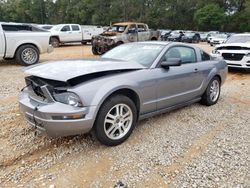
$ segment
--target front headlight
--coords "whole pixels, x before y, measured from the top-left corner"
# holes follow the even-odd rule
[[[245,55],[247,56],[245,57],[250,57],[250,53],[249,53]]]
[[[218,54],[219,56],[220,52],[215,49],[215,50],[212,51],[213,54]]]
[[[78,107],[82,107],[83,105],[80,99],[75,93],[69,92],[63,92],[65,93],[55,94],[54,95],[54,99],[58,102],[59,102],[73,106]]]

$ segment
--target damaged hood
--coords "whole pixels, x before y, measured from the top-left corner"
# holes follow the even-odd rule
[[[109,32],[107,31],[100,34],[102,36],[110,37],[119,35],[121,33],[115,32]]]
[[[36,76],[42,78],[66,82],[71,79],[74,78],[81,76],[88,75],[94,73],[113,71],[126,70],[136,70],[143,69],[147,68],[138,63],[134,62],[130,62],[101,58],[103,59],[91,59],[75,60],[53,61],[46,63],[29,67],[24,70],[25,73],[29,75]]]

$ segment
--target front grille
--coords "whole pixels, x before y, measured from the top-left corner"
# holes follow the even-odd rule
[[[226,60],[237,61],[241,61],[242,59],[245,55],[245,54],[230,53],[222,53],[223,58]]]

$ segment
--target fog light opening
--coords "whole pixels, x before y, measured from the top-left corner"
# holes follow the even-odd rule
[[[54,121],[55,120],[72,120],[81,119],[85,118],[85,115],[81,114],[77,114],[79,115],[75,115],[61,116],[54,116],[52,117]]]

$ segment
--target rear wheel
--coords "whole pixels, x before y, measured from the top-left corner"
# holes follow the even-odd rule
[[[137,119],[137,112],[136,107],[132,100],[127,97],[123,95],[116,95],[112,97],[111,97],[107,100],[104,103],[100,109],[94,126],[97,139],[103,144],[110,146],[115,146],[120,144],[126,140],[131,134],[135,126]]]
[[[220,96],[221,83],[219,78],[218,77],[214,77],[210,82],[208,85],[208,86],[205,92],[202,97],[201,103],[205,105],[210,106],[216,104]]]
[[[39,51],[35,46],[31,45],[24,45],[20,47],[19,47],[16,53],[15,59],[16,57],[16,61],[22,65],[27,66],[32,65],[38,63],[39,59]]]

